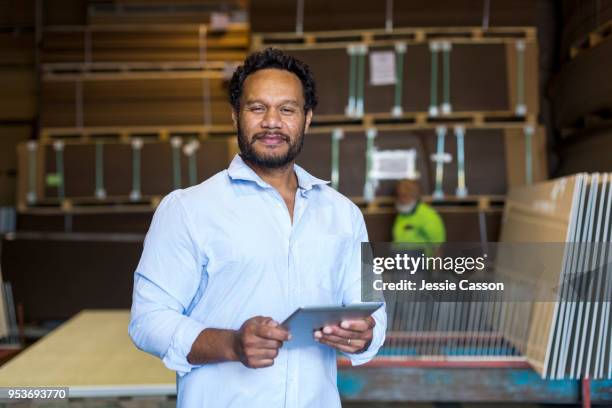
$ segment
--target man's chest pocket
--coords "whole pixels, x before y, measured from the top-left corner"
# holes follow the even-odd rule
[[[315,239],[304,242],[301,249],[301,266],[299,275],[301,300],[304,305],[316,305],[339,304],[341,300],[343,276],[352,250],[350,236],[336,235],[320,235]]]

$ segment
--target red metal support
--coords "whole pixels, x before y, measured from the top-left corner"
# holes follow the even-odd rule
[[[582,408],[591,408],[591,393],[590,380],[589,378],[585,378],[581,380],[582,388]]]
[[[500,359],[496,360],[458,359],[414,359],[404,358],[382,357],[378,357],[365,364],[357,367],[386,367],[419,368],[511,368],[520,369],[531,368],[527,361],[523,360],[508,360]],[[338,360],[338,368],[351,367],[350,360],[341,356]]]

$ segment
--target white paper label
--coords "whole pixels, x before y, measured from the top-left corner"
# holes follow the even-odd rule
[[[212,12],[210,18],[210,26],[211,30],[226,30],[230,23],[230,17],[227,13],[217,12]]]
[[[370,81],[371,85],[392,85],[396,83],[395,66],[395,53],[391,51],[376,51],[369,54],[370,64]]]
[[[382,150],[373,152],[372,157],[372,166],[370,178],[378,180],[416,179],[420,176],[416,168],[417,153],[415,149],[407,150]]]

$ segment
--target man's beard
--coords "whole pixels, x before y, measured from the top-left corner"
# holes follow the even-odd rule
[[[284,168],[294,161],[301,151],[304,143],[304,138],[305,122],[297,139],[292,144],[290,137],[283,133],[278,131],[260,132],[254,135],[250,143],[246,138],[242,129],[239,120],[237,124],[238,143],[241,154],[243,160],[250,163],[255,166],[270,169],[275,169]],[[255,151],[253,144],[260,138],[267,134],[277,134],[281,136],[289,146],[285,154],[281,155],[263,155]]]

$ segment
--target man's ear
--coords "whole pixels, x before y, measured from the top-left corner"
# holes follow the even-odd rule
[[[313,115],[313,111],[314,110],[310,109],[306,112],[305,123],[305,133],[307,132],[311,123]]]
[[[236,111],[232,108],[231,112],[232,120],[233,125],[236,130],[238,125],[237,115]]]

